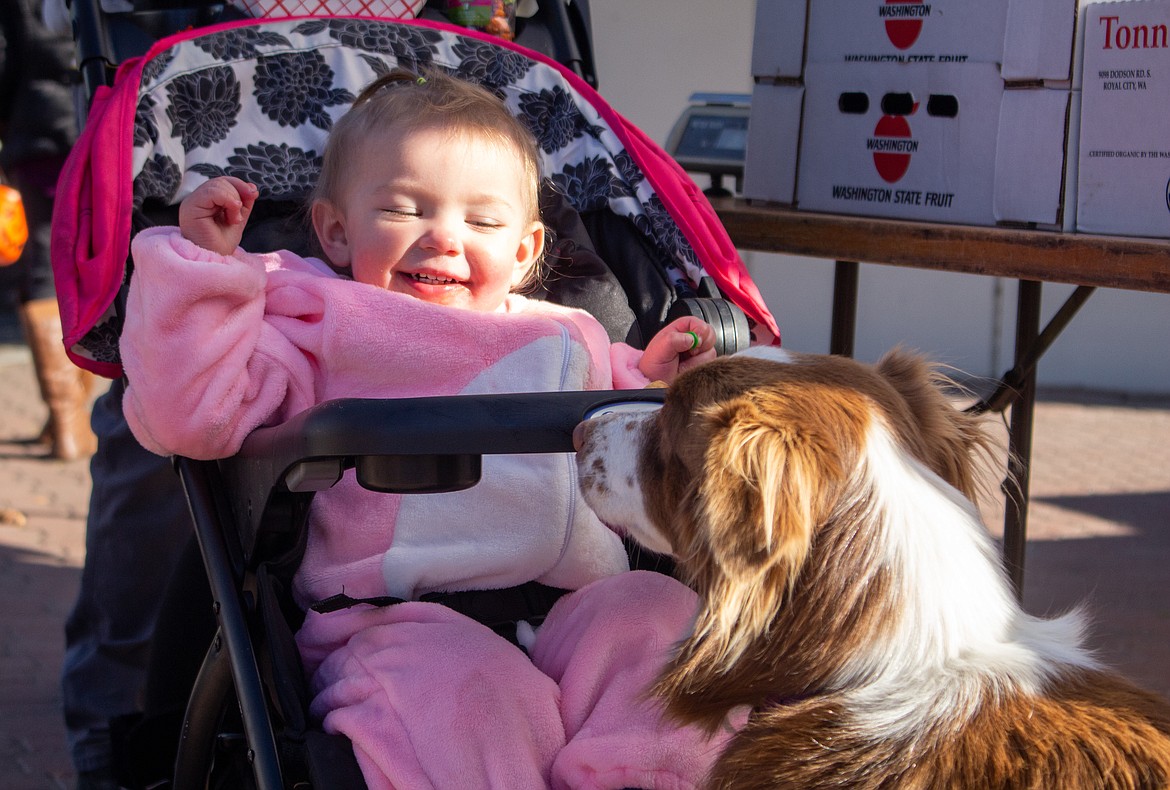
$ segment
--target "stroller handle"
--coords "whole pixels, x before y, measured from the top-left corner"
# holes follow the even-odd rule
[[[241,495],[237,510],[246,547],[260,535],[267,513],[289,498],[308,497],[337,483],[346,469],[356,468],[359,483],[373,490],[403,493],[437,492],[464,489],[478,482],[482,454],[573,453],[572,430],[588,415],[609,404],[639,402],[662,404],[666,389],[647,389],[441,396],[397,399],[340,398],[313,406],[280,425],[258,429],[250,434],[237,455],[217,462],[221,473]]]

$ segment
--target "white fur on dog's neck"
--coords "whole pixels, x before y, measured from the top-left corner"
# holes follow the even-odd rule
[[[1026,693],[1040,693],[1055,666],[1097,667],[1095,659],[1082,647],[1084,620],[1079,610],[1053,620],[1040,620],[1025,613],[1015,598],[994,546],[973,504],[896,444],[881,421],[875,421],[866,438],[860,486],[871,498],[878,529],[885,533],[876,540],[884,553],[874,560],[890,567],[901,620],[886,635],[861,648],[842,668],[839,685],[856,689],[853,699],[865,722],[888,735],[902,727],[925,727],[971,710],[989,686]]]
[[[781,363],[792,363],[794,359],[793,355],[784,348],[777,346],[750,346],[750,347],[736,353],[735,356],[740,356],[756,358]]]

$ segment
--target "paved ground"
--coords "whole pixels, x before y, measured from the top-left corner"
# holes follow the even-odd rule
[[[1165,579],[1170,561],[1170,397],[1137,399],[1088,393],[1046,393],[1038,409],[1034,438],[1033,499],[1025,583],[1025,602],[1033,613],[1055,613],[1087,598],[1096,620],[1092,639],[1102,656],[1148,686],[1170,696],[1170,586]],[[84,517],[88,496],[88,471],[85,462],[63,463],[47,459],[42,448],[31,441],[45,418],[26,350],[17,345],[6,319],[0,321],[0,509],[10,508],[26,517],[26,523],[0,523],[0,692],[0,789],[72,788],[73,777],[65,749],[58,683],[63,621],[75,595],[83,558]],[[1003,516],[989,506],[989,522],[998,526]]]

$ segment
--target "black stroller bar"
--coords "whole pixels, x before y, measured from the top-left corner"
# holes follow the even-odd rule
[[[206,785],[206,768],[214,749],[220,713],[234,682],[249,748],[248,757],[258,790],[280,790],[284,787],[276,742],[263,681],[250,637],[249,618],[255,599],[247,600],[241,593],[239,564],[232,562],[224,530],[211,527],[219,524],[209,465],[185,459],[177,459],[176,463],[189,505],[212,596],[213,607],[219,623],[219,631],[204,660],[185,716],[175,766],[173,790],[197,789]]]
[[[250,434],[238,455],[218,462],[223,476],[240,495],[241,510],[237,515],[244,547],[254,546],[268,510],[275,504],[270,498],[309,493],[331,487],[347,468],[356,468],[361,484],[378,491],[440,492],[464,489],[478,482],[479,457],[484,454],[516,454],[573,452],[572,431],[588,412],[607,404],[630,401],[661,403],[666,395],[664,389],[475,395],[389,399],[342,398],[319,404],[276,426],[259,429]]]

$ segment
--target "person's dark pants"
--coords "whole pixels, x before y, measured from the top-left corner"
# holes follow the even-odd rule
[[[115,381],[93,406],[92,425],[100,440],[91,464],[93,485],[87,523],[86,558],[78,599],[65,627],[66,645],[62,681],[65,720],[72,757],[78,772],[108,769],[111,759],[109,720],[142,710],[150,643],[159,609],[179,556],[193,533],[180,483],[169,460],[146,451],[132,436],[122,413],[123,381]]]

